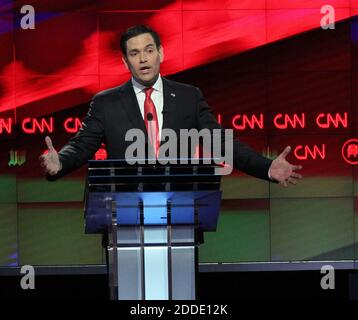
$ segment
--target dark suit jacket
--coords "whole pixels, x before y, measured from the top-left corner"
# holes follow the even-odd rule
[[[138,128],[146,132],[145,126],[131,82],[129,81],[123,85],[103,91],[94,96],[82,127],[77,134],[60,150],[59,155],[62,165],[62,170],[55,176],[46,175],[49,180],[55,180],[78,168],[91,159],[100,146],[102,142],[106,143],[108,159],[124,159],[126,148],[131,142],[125,141],[125,135],[128,129]],[[179,133],[179,129],[190,129],[194,128],[200,130],[204,128],[213,129],[222,129],[216,120],[198,88],[163,78],[163,128],[170,128]],[[235,168],[256,177],[268,180],[268,170],[272,161],[262,156],[244,144],[236,140],[233,146],[233,164]]]

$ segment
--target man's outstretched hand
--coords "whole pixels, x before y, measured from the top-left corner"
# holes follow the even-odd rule
[[[49,175],[54,175],[58,173],[61,169],[61,165],[58,154],[54,148],[51,141],[50,137],[46,136],[45,138],[45,142],[47,146],[48,150],[48,153],[40,156],[39,158],[42,166],[45,172],[51,174]]]
[[[286,160],[286,156],[290,153],[292,147],[287,146],[281,154],[272,162],[269,170],[271,178],[277,181],[281,184],[286,187],[290,184],[297,184],[298,180],[302,178],[302,176],[294,171],[298,170],[302,170],[302,166],[298,165],[292,165]]]

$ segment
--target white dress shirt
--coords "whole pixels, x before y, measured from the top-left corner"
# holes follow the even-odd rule
[[[163,84],[161,76],[159,75],[158,79],[152,87],[154,89],[151,95],[151,98],[155,106],[157,115],[159,132],[159,138],[160,140],[163,121],[163,113],[162,115],[163,107]],[[144,90],[146,87],[140,84],[132,77],[131,81],[134,89],[139,106],[141,114],[144,120],[144,110],[145,94]]]

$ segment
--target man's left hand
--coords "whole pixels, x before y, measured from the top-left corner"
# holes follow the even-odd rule
[[[269,171],[271,178],[277,181],[285,187],[286,187],[290,184],[297,184],[298,180],[302,178],[301,174],[294,172],[297,170],[301,170],[303,166],[297,165],[292,165],[286,160],[286,156],[290,153],[292,147],[287,146],[284,150],[271,164]]]

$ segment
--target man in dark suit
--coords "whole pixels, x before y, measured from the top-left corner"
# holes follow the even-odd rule
[[[121,48],[123,55],[122,59],[132,76],[131,80],[120,86],[98,93],[91,102],[90,108],[81,128],[75,137],[57,153],[49,137],[45,138],[48,149],[48,153],[39,157],[49,180],[55,180],[67,174],[81,166],[91,159],[103,141],[106,145],[108,158],[113,159],[124,159],[126,150],[131,142],[125,140],[126,131],[135,128],[147,133],[152,129],[155,137],[160,137],[161,131],[166,128],[170,128],[178,134],[180,129],[222,129],[211,112],[199,89],[193,86],[179,83],[166,79],[160,75],[160,65],[164,59],[164,55],[159,36],[156,32],[147,26],[140,25],[129,29],[121,36]],[[302,167],[288,163],[285,158],[290,151],[290,147],[286,147],[284,151],[273,161],[262,156],[239,141],[233,141],[233,167],[258,178],[279,182],[285,186],[296,184],[301,175],[296,172]],[[149,114],[153,119],[147,119]]]

